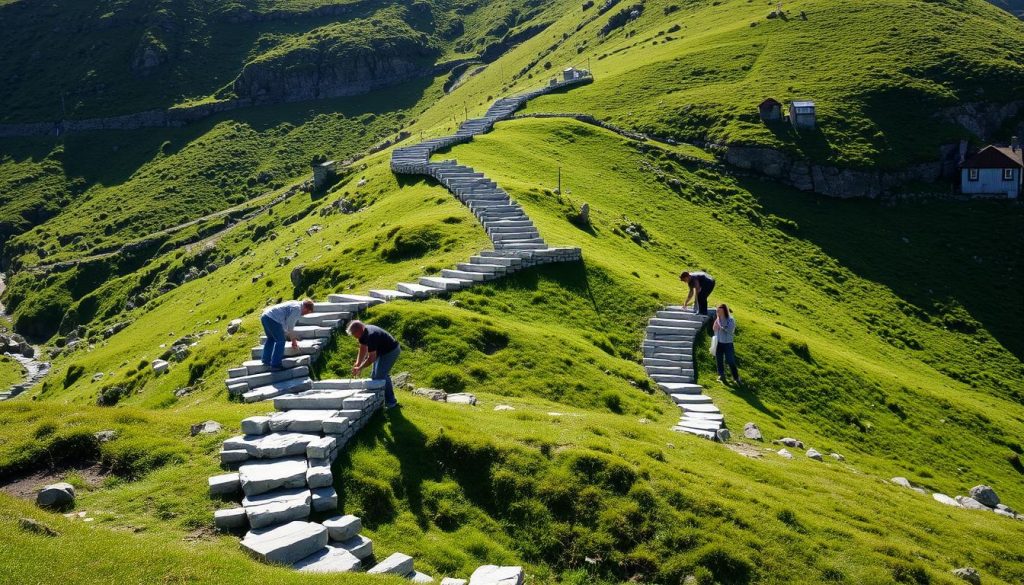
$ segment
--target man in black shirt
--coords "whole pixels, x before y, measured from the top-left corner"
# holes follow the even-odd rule
[[[683,306],[688,306],[692,297],[696,296],[694,301],[695,305],[695,312],[707,317],[708,313],[708,298],[715,286],[715,279],[705,272],[692,272],[683,271],[680,276],[680,280],[689,285],[689,291]]]
[[[359,350],[352,372],[353,376],[358,376],[362,368],[372,364],[371,380],[385,380],[385,408],[393,408],[399,406],[394,393],[390,372],[401,352],[401,347],[395,338],[382,328],[372,325],[365,324],[358,320],[352,320],[347,327],[348,334],[357,339],[360,345]]]

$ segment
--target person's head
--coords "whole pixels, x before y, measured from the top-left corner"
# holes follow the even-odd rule
[[[314,312],[315,306],[312,300],[307,298],[302,301],[300,310],[302,315],[306,315]]]
[[[723,319],[726,319],[730,317],[730,313],[729,309],[725,303],[718,305],[717,310],[718,316]]]
[[[679,279],[687,284],[690,280],[691,276],[689,272],[688,271],[684,271],[680,274]]]
[[[362,336],[362,335],[365,330],[365,325],[361,321],[357,320],[353,320],[347,325],[346,331],[349,335],[357,339]]]

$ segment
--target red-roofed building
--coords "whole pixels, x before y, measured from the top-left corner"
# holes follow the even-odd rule
[[[1024,173],[1024,153],[1015,137],[1011,147],[989,145],[965,159],[961,166],[961,192],[965,194],[992,195],[1004,194],[1009,198],[1014,199],[1019,197]]]

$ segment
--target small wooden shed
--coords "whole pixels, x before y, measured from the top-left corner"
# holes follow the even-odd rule
[[[759,116],[763,122],[769,122],[781,120],[782,116],[782,103],[773,98],[769,97],[758,105]]]
[[[789,107],[789,116],[791,124],[797,128],[808,128],[812,129],[816,127],[816,109],[814,101],[804,100],[802,101],[791,101]]]

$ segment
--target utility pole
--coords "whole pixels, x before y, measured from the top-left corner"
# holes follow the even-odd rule
[[[561,167],[559,164],[558,168],[557,189],[557,193],[560,194],[562,193],[561,186]]]

